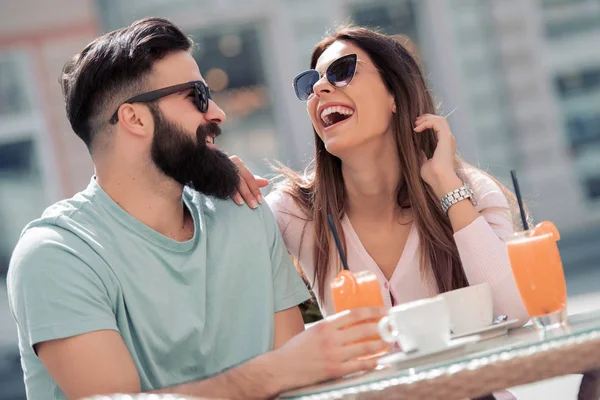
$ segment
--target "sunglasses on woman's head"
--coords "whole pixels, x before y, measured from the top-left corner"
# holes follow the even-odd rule
[[[350,54],[341,57],[331,63],[325,72],[325,76],[329,83],[338,88],[346,87],[352,80],[355,74],[357,66],[358,58],[356,54]],[[293,85],[296,95],[300,101],[306,101],[310,99],[314,92],[314,85],[320,80],[321,76],[317,70],[311,69],[301,73],[294,78]]]
[[[205,113],[208,111],[209,101],[212,98],[209,87],[202,81],[191,81],[189,82],[167,87],[138,95],[131,98],[121,104],[129,104],[138,102],[145,103],[151,102],[167,96],[176,93],[189,89],[194,89],[194,102],[196,106],[201,113]],[[109,121],[111,124],[115,124],[118,120],[118,108]]]

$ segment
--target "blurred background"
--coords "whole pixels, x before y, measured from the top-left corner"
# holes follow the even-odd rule
[[[409,35],[421,53],[429,83],[443,114],[448,115],[462,157],[510,184],[510,168],[518,170],[523,193],[536,220],[554,220],[564,238],[560,243],[568,284],[569,312],[580,312],[598,302],[600,219],[600,0],[135,0],[0,0],[0,399],[25,399],[16,340],[16,330],[7,305],[5,275],[10,255],[22,228],[53,202],[72,195],[86,186],[94,170],[86,149],[69,127],[57,79],[64,62],[101,33],[127,25],[144,16],[168,17],[191,35],[197,44],[195,56],[217,102],[229,116],[218,144],[228,153],[240,156],[255,174],[270,175],[266,160],[279,160],[296,169],[304,168],[312,155],[312,132],[304,104],[296,100],[291,87],[292,77],[308,67],[311,50],[327,30],[346,22],[380,28],[384,33]],[[515,389],[521,399],[573,399],[579,377],[573,376]]]

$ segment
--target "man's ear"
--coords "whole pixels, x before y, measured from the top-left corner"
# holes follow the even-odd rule
[[[118,110],[119,123],[129,132],[134,135],[145,136],[152,133],[153,129],[153,119],[147,105],[138,103],[133,104],[125,103],[120,106]]]

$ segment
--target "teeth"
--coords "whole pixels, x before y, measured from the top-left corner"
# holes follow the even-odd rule
[[[343,106],[332,106],[324,109],[321,113],[321,118],[326,125],[327,126],[331,125],[333,123],[332,119],[329,118],[329,115],[333,113],[339,113],[339,114],[351,116],[355,112],[351,108]]]
[[[353,110],[347,107],[341,106],[331,106],[333,107],[328,107],[324,109],[321,113],[321,118],[323,119],[327,116],[333,113],[337,113],[345,115],[351,115],[355,112]]]

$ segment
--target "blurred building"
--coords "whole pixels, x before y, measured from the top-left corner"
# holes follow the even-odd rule
[[[404,33],[413,39],[422,55],[429,82],[442,112],[448,116],[464,158],[510,183],[509,172],[513,167],[519,171],[522,189],[536,219],[552,219],[564,232],[597,225],[600,218],[600,89],[600,0],[514,0],[501,2],[489,0],[183,0],[51,0],[0,0],[0,209],[0,270],[25,223],[39,214],[45,206],[84,187],[93,172],[87,151],[68,125],[57,79],[64,62],[100,33],[129,24],[136,19],[153,14],[170,18],[192,36],[197,44],[195,56],[219,103],[229,116],[219,145],[232,154],[240,155],[254,172],[268,175],[269,169],[263,160],[280,160],[295,168],[302,168],[312,155],[312,133],[304,104],[296,100],[290,86],[294,75],[308,66],[310,51],[327,29],[348,21],[381,28],[385,33]]]

